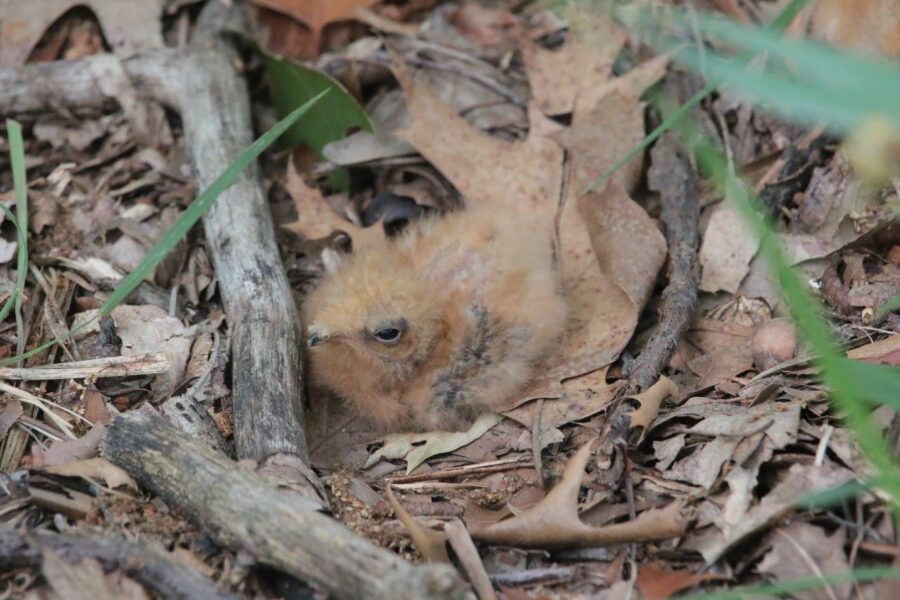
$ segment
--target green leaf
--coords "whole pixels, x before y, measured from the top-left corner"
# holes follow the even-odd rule
[[[298,106],[325,90],[332,90],[328,101],[320,103],[311,110],[311,118],[299,121],[285,133],[284,141],[289,147],[303,143],[309,147],[321,158],[323,149],[326,144],[343,138],[355,129],[373,131],[371,121],[363,108],[349,91],[336,80],[326,74],[291,60],[268,53],[254,42],[252,44],[261,56],[272,83],[273,104],[280,115],[285,115]],[[332,173],[330,183],[339,189],[346,190],[349,186],[349,178],[345,168]]]
[[[232,184],[243,170],[257,159],[259,155],[330,92],[323,90],[281,120],[240,153],[218,178],[203,191],[189,206],[148,252],[139,265],[123,279],[99,309],[99,316],[108,314],[128,296],[155,268],[196,223],[222,192]],[[64,336],[49,341],[23,354],[0,360],[0,366],[5,366],[36,354],[60,342],[68,336]],[[81,325],[80,328],[87,326],[89,322]],[[69,335],[78,330],[74,329]]]

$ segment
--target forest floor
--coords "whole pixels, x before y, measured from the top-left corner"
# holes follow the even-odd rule
[[[814,367],[751,227],[666,135],[590,191],[582,193],[661,122],[649,101],[663,92],[682,103],[703,84],[599,13],[515,1],[476,3],[257,0],[254,13],[271,51],[303,60],[343,84],[338,112],[362,105],[376,133],[367,132],[364,117],[343,140],[305,133],[315,148],[274,146],[259,160],[282,259],[297,303],[324,273],[322,254],[351,239],[352,252],[363,252],[409,221],[476,203],[498,212],[527,211],[554,232],[572,323],[539,378],[498,415],[482,416],[469,431],[384,435],[336,399],[310,387],[304,404],[309,463],[325,486],[331,513],[359,535],[412,561],[449,560],[480,598],[630,598],[647,600],[799,578],[819,578],[822,586],[793,594],[797,599],[900,598],[896,581],[828,582],[827,574],[900,564],[897,527],[889,504],[877,488],[812,507],[810,497],[868,477],[870,468]],[[214,536],[98,455],[104,432],[118,413],[140,410],[172,415],[180,402],[197,403],[204,439],[234,456],[230,326],[205,232],[196,226],[124,302],[68,339],[12,364],[8,360],[92,319],[124,276],[136,269],[198,194],[179,116],[147,102],[142,126],[115,105],[20,114],[0,105],[24,130],[28,193],[27,261],[12,217],[0,215],[0,302],[14,295],[25,265],[22,305],[0,327],[0,526],[17,530],[118,536],[162,550],[227,591],[255,598],[282,597],[253,556],[217,545]],[[878,186],[856,174],[839,138],[823,129],[792,124],[725,91],[714,92],[690,113],[769,210],[785,253],[818,297],[842,351],[855,360],[900,365],[900,314],[878,311],[900,292],[899,177]],[[156,17],[123,10],[110,17],[109,0],[93,0],[94,13],[77,2],[56,2],[54,11],[19,8],[23,35],[0,40],[0,67],[78,59],[116,49],[140,50],[156,42],[178,49],[188,41],[202,1],[155,2]],[[76,564],[44,547],[35,558],[0,558],[0,598],[159,598],[160,592],[85,552]],[[275,123],[271,81],[258,54],[244,47],[239,69],[248,83],[256,135]],[[695,8],[766,24],[786,2],[707,2]],[[35,374],[46,365],[95,359],[108,368],[119,355],[133,359],[117,377],[96,368],[49,380]],[[663,211],[677,202],[699,233],[679,264],[664,233],[684,224]],[[0,140],[0,203],[15,208],[9,140]],[[880,406],[871,418],[892,449],[898,448],[900,420],[891,406]],[[682,276],[689,310],[666,320],[663,290]],[[657,347],[659,334],[678,341],[671,353]],[[804,12],[791,26],[798,32],[816,18]],[[652,385],[633,381],[639,366]]]

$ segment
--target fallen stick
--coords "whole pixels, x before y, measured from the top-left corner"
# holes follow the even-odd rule
[[[232,333],[233,397],[235,412],[235,439],[238,458],[262,461],[278,453],[294,456],[304,463],[308,459],[302,416],[301,336],[299,319],[276,245],[271,217],[256,165],[250,166],[221,194],[202,219]],[[97,55],[78,60],[27,65],[19,69],[0,69],[0,113],[9,114],[54,111],[61,106],[71,108],[111,108],[117,104],[104,90],[113,89],[108,79],[126,75],[138,98],[151,98],[181,113],[186,145],[199,189],[208,186],[253,141],[248,95],[244,81],[235,66],[237,55],[232,46],[219,35],[223,28],[241,29],[243,22],[238,4],[229,8],[218,2],[206,3],[190,46],[180,51],[160,50],[122,60],[110,55]]]
[[[167,372],[171,367],[170,361],[162,354],[152,353],[139,355],[110,357],[68,362],[35,367],[19,368],[0,368],[0,380],[37,381],[76,379],[93,377],[100,378],[158,374]]]
[[[0,570],[5,571],[22,568],[39,568],[43,560],[43,553],[49,551],[59,554],[67,561],[74,562],[89,558],[97,560],[107,571],[120,570],[127,576],[144,585],[161,597],[185,600],[236,600],[242,596],[225,591],[208,578],[180,564],[167,554],[151,547],[119,538],[101,537],[79,532],[55,533],[35,529],[30,531],[18,530],[5,526],[0,528]]]
[[[253,470],[240,468],[222,455],[187,436],[158,416],[131,410],[115,418],[109,426],[101,451],[106,458],[121,467],[141,484],[207,531],[217,543],[229,548],[248,552],[260,562],[317,585],[338,598],[403,599],[423,598],[440,599],[463,598],[466,590],[451,566],[434,564],[412,565],[389,551],[376,547],[333,519],[317,511],[315,503],[300,501],[295,494],[274,485]]]
[[[693,316],[697,301],[699,278],[697,258],[699,241],[699,212],[697,179],[681,143],[674,134],[669,133],[662,136],[651,152],[652,164],[648,173],[648,187],[661,194],[662,204],[661,220],[666,225],[666,236],[671,265],[669,282],[663,291],[660,309],[660,320],[632,367],[630,375],[630,392],[644,391],[656,382],[671,358],[677,344],[687,329]]]

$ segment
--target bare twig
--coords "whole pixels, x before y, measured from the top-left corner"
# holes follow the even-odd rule
[[[661,318],[652,335],[635,361],[630,374],[629,392],[642,391],[653,385],[672,356],[677,344],[687,329],[696,307],[699,280],[697,259],[699,239],[698,229],[699,212],[697,180],[687,155],[675,134],[670,133],[662,136],[651,153],[652,163],[648,173],[649,187],[662,196],[662,210],[661,219],[665,225],[670,258],[671,272],[668,284],[662,293]]]

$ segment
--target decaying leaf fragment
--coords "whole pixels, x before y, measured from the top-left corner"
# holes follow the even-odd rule
[[[52,465],[45,468],[46,472],[58,475],[69,476],[78,476],[86,478],[99,478],[106,482],[110,488],[115,488],[123,485],[135,491],[139,490],[136,482],[122,469],[103,458],[92,458],[74,462]]]
[[[682,535],[692,518],[692,510],[681,502],[674,502],[661,509],[649,509],[633,521],[598,527],[589,526],[580,520],[577,512],[578,498],[583,473],[592,452],[592,443],[588,443],[578,450],[567,465],[561,480],[539,503],[518,516],[472,532],[472,537],[479,541],[495,544],[530,548],[583,547],[664,540]]]
[[[481,415],[467,431],[461,432],[436,431],[421,433],[388,435],[384,439],[385,445],[370,456],[363,468],[369,468],[382,459],[396,459],[405,458],[407,462],[407,474],[411,473],[414,469],[430,457],[455,450],[477,439],[502,420],[502,416],[492,413],[486,413]]]
[[[383,242],[386,236],[382,227],[363,227],[337,214],[323,197],[320,189],[308,186],[294,166],[293,161],[288,161],[286,185],[298,213],[297,221],[285,224],[285,228],[309,240],[324,239],[336,231],[342,231],[348,234],[352,240],[354,251],[364,251],[368,245]]]
[[[666,397],[678,397],[678,387],[672,380],[664,376],[660,376],[659,380],[652,386],[645,391],[630,398],[638,403],[634,411],[629,414],[630,424],[629,430],[637,434],[637,445],[641,442],[649,429],[650,425],[657,416],[662,402]]]

